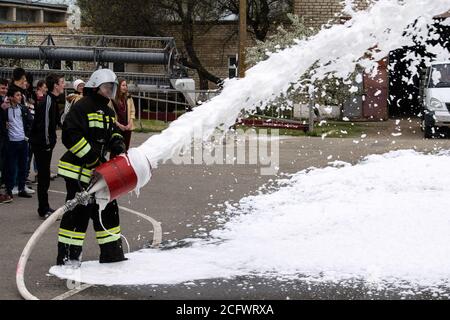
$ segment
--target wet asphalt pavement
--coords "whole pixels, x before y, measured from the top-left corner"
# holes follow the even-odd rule
[[[276,175],[261,175],[261,165],[175,165],[167,162],[154,170],[152,180],[141,192],[140,197],[126,195],[120,199],[119,205],[144,213],[161,222],[163,246],[194,236],[200,227],[210,231],[216,227],[213,221],[205,222],[204,217],[217,210],[219,205],[227,201],[234,202],[253,193]],[[377,290],[367,284],[356,281],[342,284],[307,283],[301,280],[285,281],[277,279],[247,276],[230,279],[210,279],[174,285],[116,286],[111,287],[93,286],[72,296],[67,299],[131,299],[135,300],[192,299],[283,299],[448,299],[449,289],[445,288],[438,294],[419,288],[413,292],[386,289]],[[311,167],[326,167],[330,161],[338,160],[356,163],[368,154],[381,154],[391,150],[410,149],[427,152],[435,152],[442,149],[450,149],[450,139],[423,140],[416,123],[405,122],[402,136],[393,136],[395,125],[392,121],[380,126],[369,124],[365,138],[344,138],[292,137],[280,139],[279,174],[296,172]],[[13,203],[0,205],[0,231],[3,241],[0,251],[0,299],[21,299],[15,285],[15,270],[17,261],[23,248],[31,235],[41,222],[36,213],[37,198],[34,194],[32,199],[15,198]],[[55,263],[58,225],[56,224],[43,237],[35,248],[27,267],[25,279],[29,290],[40,299],[51,299],[69,290],[66,282],[48,274],[49,268]],[[130,242],[132,251],[138,250],[151,242],[153,231],[150,224],[130,214],[121,213],[121,227]],[[51,183],[50,201],[55,209],[64,203],[64,182],[61,177]],[[96,260],[99,252],[90,226],[83,254],[83,260]],[[131,144],[136,147],[148,138],[148,134],[134,133]],[[52,167],[55,172],[57,161],[65,149],[59,143],[54,153]]]

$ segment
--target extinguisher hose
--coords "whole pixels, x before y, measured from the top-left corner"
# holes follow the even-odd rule
[[[75,198],[66,202],[66,204],[59,208],[52,214],[38,227],[29,240],[23,250],[18,262],[16,272],[16,282],[19,292],[24,299],[29,300],[38,300],[38,298],[31,294],[26,287],[24,280],[24,273],[26,265],[30,255],[33,250],[35,246],[46,230],[55,222],[59,219],[67,212],[73,209],[76,205],[81,204],[86,204],[90,197],[90,195],[88,192],[82,192],[76,194]]]
[[[75,198],[66,202],[66,204],[59,208],[52,214],[40,225],[29,239],[22,252],[17,265],[16,274],[16,285],[21,296],[26,300],[39,300],[37,297],[30,293],[25,284],[24,273],[28,260],[35,246],[41,238],[44,233],[59,219],[67,212],[73,210],[78,204],[86,205],[91,197],[91,194],[95,192],[100,186],[94,185],[94,187],[88,189],[88,191],[84,191],[76,194]],[[160,240],[156,241],[155,240],[156,239],[160,238],[162,233],[160,223],[148,216],[138,212],[125,208],[120,207],[124,210],[139,216],[150,222],[154,226],[154,242],[152,246],[156,247],[160,244]],[[130,248],[127,240],[128,251]]]

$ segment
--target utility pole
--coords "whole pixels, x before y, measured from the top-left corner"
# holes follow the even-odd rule
[[[309,125],[308,129],[310,133],[313,131],[314,127],[314,117],[315,99],[315,89],[313,85],[314,84],[310,84],[309,89]]]
[[[245,78],[245,53],[247,37],[247,0],[240,0],[239,19],[239,44],[238,67],[238,74],[239,78]]]

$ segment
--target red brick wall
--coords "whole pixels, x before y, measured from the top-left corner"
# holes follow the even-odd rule
[[[194,32],[194,46],[200,60],[208,71],[221,78],[228,78],[228,57],[238,54],[238,24],[235,22],[224,22],[216,25],[209,24],[197,25]],[[182,39],[181,31],[179,26],[173,26],[167,31],[167,35],[173,36],[176,42],[177,48],[180,54],[187,56]],[[190,70],[189,75],[193,77],[198,85],[198,76],[196,70]],[[157,70],[154,67],[148,66],[143,69],[150,72]],[[249,41],[251,42],[251,36],[249,33]],[[214,87],[211,82],[211,87]]]

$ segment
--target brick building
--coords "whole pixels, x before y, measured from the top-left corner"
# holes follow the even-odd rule
[[[2,0],[0,3],[0,25],[5,26],[9,25],[17,27],[29,25],[39,25],[44,28],[46,24],[55,26],[55,24],[65,25],[67,9],[66,5],[53,4],[22,0]]]
[[[238,59],[238,20],[216,22],[214,25],[203,24],[198,25],[195,36],[195,40],[199,57],[209,71],[214,74],[222,78],[232,77],[237,75],[237,67],[236,63]],[[343,6],[340,0],[294,0],[292,11],[295,14],[304,18],[305,24],[309,27],[319,28],[326,23],[342,23],[347,17],[336,17],[342,12]],[[183,52],[180,30],[174,29],[171,35],[175,37],[179,50]],[[355,5],[357,10],[367,8],[371,0],[355,0]],[[254,36],[250,31],[247,37],[249,46],[255,43]],[[196,72],[190,72],[190,75],[197,80]]]
[[[194,31],[194,44],[198,57],[209,72],[221,78],[235,77],[237,73],[238,34],[238,25],[237,21],[222,21],[214,23],[198,23]],[[167,30],[167,35],[174,37],[180,54],[187,56],[183,45],[181,27],[176,25],[172,25]],[[154,67],[150,66],[136,65],[126,65],[124,71],[153,71]],[[188,70],[189,76],[195,79],[198,86],[198,77],[195,70]],[[252,41],[252,36],[249,32],[249,41]]]
[[[338,0],[295,0],[293,10],[294,14],[304,17],[305,25],[318,28],[330,22],[333,23],[341,23],[342,21],[341,13],[343,8],[342,1]],[[355,0],[354,5],[356,10],[366,9],[373,0]]]

